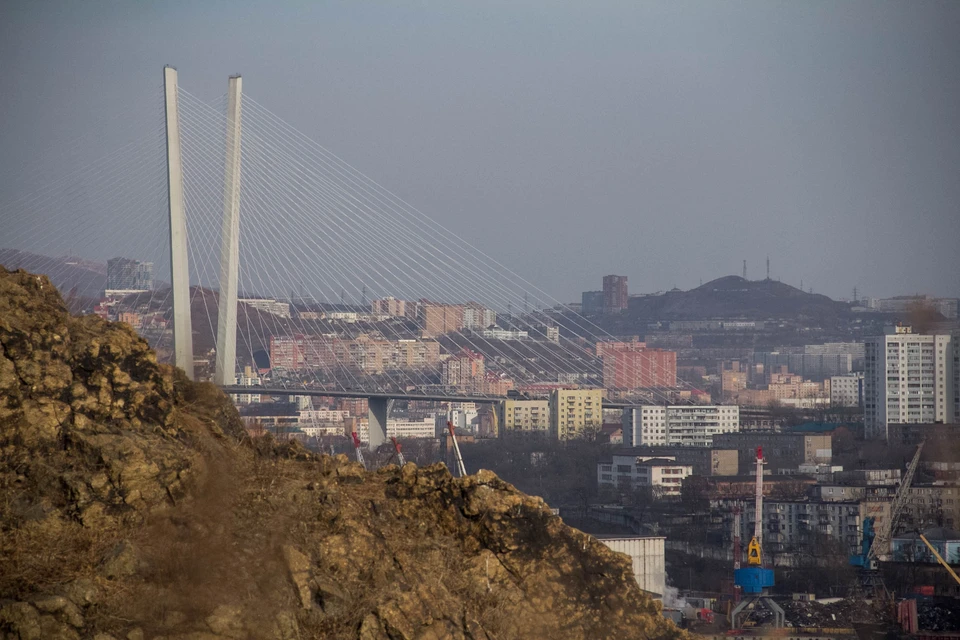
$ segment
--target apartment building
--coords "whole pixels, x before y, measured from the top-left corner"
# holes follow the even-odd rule
[[[644,343],[611,343],[615,344],[631,345],[631,348],[619,349],[607,346],[601,351],[600,346],[612,344],[610,343],[598,343],[598,352],[602,359],[603,388],[626,391],[649,388],[676,387],[677,356],[675,351],[644,348],[633,348],[632,345]]]
[[[394,369],[406,369],[438,366],[440,358],[439,342],[431,340],[409,340],[389,341],[375,335],[360,335],[355,338],[342,338],[335,335],[308,335],[296,334],[291,336],[271,336],[269,346],[271,367],[276,369],[297,370],[315,368],[330,370],[340,366],[372,373],[377,373]]]
[[[475,304],[469,304],[464,307],[463,321],[463,325],[465,329],[475,330],[495,326],[497,321],[497,315],[495,311],[483,307]]]
[[[497,409],[500,436],[519,435],[539,435],[546,436],[550,434],[550,404],[548,400],[506,400],[499,403]]]
[[[407,302],[402,300],[391,297],[382,299],[372,300],[371,305],[371,310],[374,315],[378,315],[394,317],[403,317],[407,315]]]
[[[709,405],[691,406],[683,405],[671,406],[645,405],[625,410],[623,414],[624,434],[634,446],[654,445],[671,446],[677,445],[709,447],[713,445],[715,436],[719,434],[737,432],[739,428],[739,407],[732,405]]]
[[[858,407],[862,406],[863,400],[863,373],[853,373],[848,375],[834,376],[830,377],[830,403],[832,407]]]
[[[424,337],[435,337],[443,335],[449,332],[459,331],[463,329],[466,309],[465,305],[453,305],[420,301],[418,308],[418,319]]]
[[[628,308],[628,301],[629,297],[628,292],[627,276],[611,275],[607,275],[603,277],[602,285],[603,287],[603,312],[606,314],[614,314],[619,313]]]
[[[890,328],[884,335],[865,339],[865,369],[863,386],[865,434],[867,438],[889,440],[891,425],[919,423],[951,423],[957,421],[960,404],[957,376],[958,345],[951,335],[926,335],[913,333],[911,326],[900,325]]]
[[[563,440],[574,438],[588,432],[596,432],[600,430],[603,421],[602,400],[602,389],[556,389],[551,392],[550,399],[550,431],[553,438]]]
[[[485,376],[485,361],[483,355],[468,349],[463,349],[461,352],[451,357],[442,364],[442,383],[465,393],[482,393]]]
[[[587,291],[582,293],[581,302],[581,307],[580,311],[582,315],[587,316],[599,315],[603,311],[604,305],[604,291]]]
[[[801,550],[816,550],[823,538],[829,538],[842,543],[850,555],[858,553],[862,532],[862,522],[866,516],[883,517],[884,506],[889,515],[889,503],[883,502],[876,503],[864,501],[790,501],[769,499],[764,501],[762,519],[765,549],[771,552],[785,552]],[[740,540],[749,540],[753,533],[755,525],[754,509],[746,509],[741,519]],[[725,531],[732,525],[733,500],[719,500],[716,504],[726,515]]]
[[[107,260],[107,290],[132,291],[145,291],[153,288],[153,263],[134,260],[121,257],[117,257]]]

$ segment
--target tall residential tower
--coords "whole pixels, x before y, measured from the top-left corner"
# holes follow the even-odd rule
[[[909,326],[898,325],[889,329],[883,336],[868,337],[865,341],[865,370],[863,386],[865,426],[866,438],[889,439],[891,425],[911,423],[915,424],[954,423],[958,421],[958,400],[957,361],[959,353],[956,336],[915,334]]]

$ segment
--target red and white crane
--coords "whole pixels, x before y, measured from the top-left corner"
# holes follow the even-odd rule
[[[365,461],[362,452],[361,442],[358,435],[356,431],[352,431],[351,434],[355,448],[355,452],[356,458],[359,463],[366,468]]]
[[[394,446],[398,461],[400,467],[405,466],[405,460],[401,450],[401,444],[397,441],[396,437],[391,437],[391,440]]]
[[[762,447],[757,446],[756,469],[755,506],[755,523],[754,538],[760,548],[762,548],[763,520],[763,465],[764,463],[762,451]]]

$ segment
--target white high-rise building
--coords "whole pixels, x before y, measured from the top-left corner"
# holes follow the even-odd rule
[[[474,330],[482,329],[496,325],[497,317],[495,311],[473,304],[467,304],[463,310],[463,328]]]
[[[625,410],[623,426],[624,438],[631,437],[633,446],[661,445],[666,446],[685,445],[683,446],[712,446],[714,435],[739,431],[739,407],[734,405],[717,405],[695,406],[680,405],[674,406],[646,405]]]
[[[865,423],[866,438],[889,439],[890,425],[903,424],[952,423],[958,419],[957,382],[955,374],[957,355],[957,343],[951,335],[925,335],[912,333],[911,327],[900,325],[889,329],[885,335],[866,338],[865,343],[864,405]]]

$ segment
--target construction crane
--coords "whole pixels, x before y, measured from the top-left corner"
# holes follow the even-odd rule
[[[400,467],[405,466],[405,460],[401,450],[401,446],[395,437],[391,437],[391,440],[394,446],[398,461]]]
[[[742,554],[741,531],[741,517],[743,510],[742,502],[737,501],[733,508],[733,533],[732,537],[733,547],[733,559],[735,572],[741,568]],[[741,598],[741,588],[738,584],[734,586],[735,591],[734,598],[735,602],[739,602]]]
[[[743,507],[741,503],[737,502],[733,508],[733,544],[734,570],[741,568],[742,553],[740,532],[741,530],[741,516]]]
[[[762,560],[763,514],[763,467],[764,461],[762,455],[762,447],[757,448],[756,470],[755,493],[755,525],[753,537],[748,545],[747,562],[749,566],[762,566]]]
[[[783,628],[785,621],[785,612],[770,596],[768,589],[774,586],[774,573],[772,569],[763,567],[762,538],[763,528],[763,467],[764,463],[762,447],[758,447],[756,453],[755,520],[754,534],[748,545],[747,554],[747,567],[735,568],[734,575],[734,584],[744,592],[744,598],[730,614],[730,622],[733,627],[738,627],[739,615],[750,606],[755,606],[762,602],[774,615],[774,623],[777,628]]]
[[[355,449],[355,453],[357,461],[366,469],[365,461],[362,452],[361,442],[358,435],[356,431],[352,431],[351,434],[353,441]]]
[[[954,580],[960,585],[960,579],[951,566],[947,563],[936,549],[920,531],[917,531],[918,536],[925,544],[936,559],[947,571]]]
[[[889,523],[878,530],[871,549],[870,557],[876,559],[885,559],[889,553],[891,537],[897,526],[908,499],[909,489],[916,471],[925,442],[921,442],[916,451],[909,465],[891,504]]]
[[[447,427],[453,443],[458,473],[460,477],[464,477],[467,475],[459,447],[456,439],[454,427],[451,421],[447,421]]]
[[[909,490],[918,465],[924,445],[922,441],[909,464],[891,503],[890,510],[890,517],[878,527],[875,517],[871,516],[866,517],[862,524],[861,553],[850,557],[850,564],[861,569],[864,573],[863,577],[864,585],[869,586],[874,581],[871,574],[875,574],[878,568],[878,561],[886,558],[889,553],[891,538],[898,524],[909,495]]]

